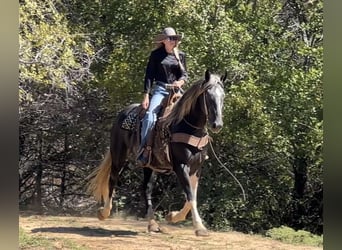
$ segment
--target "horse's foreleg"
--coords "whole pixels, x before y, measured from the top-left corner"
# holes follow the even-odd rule
[[[145,202],[147,211],[148,227],[148,231],[151,232],[162,232],[162,230],[159,226],[157,222],[155,221],[153,208],[152,201],[152,195],[154,180],[154,176],[153,171],[149,168],[144,168],[144,178],[143,187],[145,198]]]
[[[199,174],[196,173],[190,176],[190,181],[191,191],[193,195],[193,199],[189,201],[191,205],[192,216],[193,224],[195,230],[195,234],[198,236],[209,236],[208,231],[204,225],[203,226],[202,220],[199,214],[197,207],[197,191],[199,178]]]
[[[201,171],[197,171],[190,176],[189,173],[190,171],[188,166],[182,164],[181,166],[175,167],[175,171],[180,182],[186,195],[186,202],[183,208],[180,212],[171,212],[169,217],[173,218],[172,222],[179,221],[186,218],[185,217],[191,208],[194,229],[197,236],[208,236],[208,232],[206,228],[203,224],[197,208],[197,193],[198,183],[200,172]]]

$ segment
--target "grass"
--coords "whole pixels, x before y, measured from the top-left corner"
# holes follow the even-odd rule
[[[53,245],[51,241],[45,238],[41,237],[37,237],[29,236],[27,233],[26,234],[22,228],[19,228],[19,247],[20,249],[39,248],[52,249],[53,247]]]
[[[284,226],[282,226],[278,228],[273,228],[269,230],[266,232],[266,236],[271,238],[277,240],[287,243],[294,244],[302,244],[321,247],[323,246],[323,236],[315,235],[309,232],[302,230],[295,231],[294,229]]]
[[[48,238],[40,236],[32,236],[26,233],[23,229],[19,227],[19,249],[41,249],[48,250],[59,249],[80,250],[88,250],[88,248],[81,246],[70,240],[66,239],[52,238]]]

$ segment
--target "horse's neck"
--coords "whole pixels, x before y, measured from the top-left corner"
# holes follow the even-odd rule
[[[195,127],[204,129],[205,128],[207,116],[206,111],[204,106],[204,102],[203,95],[200,95],[196,101],[194,108],[192,109],[191,110],[189,114],[185,116],[185,119]]]

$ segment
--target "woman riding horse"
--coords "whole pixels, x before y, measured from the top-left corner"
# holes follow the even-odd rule
[[[146,165],[148,162],[148,156],[150,155],[151,145],[147,145],[147,141],[151,135],[152,129],[155,124],[159,112],[161,108],[161,103],[164,98],[170,94],[167,85],[172,86],[173,89],[179,89],[186,81],[188,77],[185,66],[186,66],[185,59],[185,53],[181,51],[178,51],[178,44],[181,39],[181,36],[176,34],[175,30],[170,27],[166,27],[155,39],[155,43],[157,43],[157,49],[153,50],[151,53],[146,69],[144,85],[144,97],[141,104],[143,109],[148,109],[142,121],[141,136],[141,142],[139,152],[138,160],[142,165]]]
[[[183,207],[180,211],[171,211],[166,218],[169,222],[176,222],[185,220],[187,214],[191,210],[194,229],[197,236],[207,236],[208,232],[202,221],[197,208],[197,188],[202,166],[204,162],[209,139],[207,127],[216,134],[220,131],[223,125],[222,112],[225,94],[223,84],[227,75],[221,76],[206,71],[204,79],[199,80],[187,89],[180,99],[178,100],[168,116],[163,121],[164,128],[169,131],[168,146],[170,158],[170,165],[173,171],[177,176],[186,196],[186,201]],[[104,205],[98,211],[98,218],[102,220],[108,217],[111,211],[114,188],[118,181],[120,173],[130,155],[136,155],[136,149],[139,145],[137,131],[123,129],[121,125],[128,115],[137,111],[138,104],[134,104],[124,109],[118,116],[116,121],[113,125],[111,132],[111,140],[110,149],[102,163],[92,174],[89,189],[98,201],[103,201]],[[160,166],[155,165],[150,168],[144,168],[144,186],[146,197],[147,211],[147,215],[149,223],[148,227],[149,231],[163,231],[154,219],[153,209],[151,200],[152,188],[151,179],[154,168],[158,169]]]

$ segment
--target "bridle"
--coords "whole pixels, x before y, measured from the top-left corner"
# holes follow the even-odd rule
[[[206,99],[207,91],[214,85],[212,84],[208,84],[198,96],[203,95],[203,104],[205,115],[206,125],[208,121],[208,109]],[[202,129],[202,127],[199,127],[192,124],[184,118],[183,117],[184,122],[191,127],[197,129]],[[221,83],[214,83],[216,84],[220,84],[222,88],[222,86]],[[207,131],[207,128],[205,128],[205,131]]]

